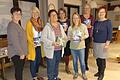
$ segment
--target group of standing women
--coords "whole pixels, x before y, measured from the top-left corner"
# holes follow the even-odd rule
[[[59,71],[59,63],[62,55],[64,57],[65,65],[65,69],[66,73],[71,74],[71,72],[69,66],[69,58],[71,53],[73,57],[73,62],[74,72],[73,79],[74,79],[78,78],[79,74],[78,69],[78,58],[80,62],[81,71],[83,80],[87,80],[86,71],[87,70],[89,70],[88,63],[88,57],[90,45],[90,44],[93,39],[93,44],[94,56],[95,56],[98,68],[98,72],[94,76],[98,76],[98,80],[103,80],[106,63],[107,50],[109,46],[111,40],[112,34],[112,28],[111,21],[106,18],[107,12],[105,7],[100,7],[98,10],[98,20],[95,21],[91,14],[90,9],[90,7],[87,3],[84,7],[84,10],[83,15],[80,16],[76,11],[72,15],[71,21],[72,23],[70,25],[70,20],[67,18],[66,11],[62,8],[59,9],[58,12],[55,10],[50,10],[48,13],[48,24],[47,22],[44,28],[43,22],[40,18],[40,12],[38,8],[36,7],[32,7],[31,16],[31,17],[26,24],[26,32],[19,24],[20,19],[21,21],[22,12],[20,8],[15,7],[11,9],[12,19],[12,21],[8,24],[7,33],[8,31],[7,37],[8,35],[8,54],[14,64],[15,70],[15,76],[16,80],[23,80],[22,75],[25,59],[26,57],[30,62],[30,70],[33,80],[45,80],[41,77],[38,77],[38,73],[41,59],[45,56],[46,58],[47,68],[47,72],[48,80],[60,80],[62,79],[58,77]]]

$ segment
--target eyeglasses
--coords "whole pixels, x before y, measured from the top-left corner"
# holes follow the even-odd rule
[[[59,14],[63,14],[65,13],[61,13]]]
[[[107,13],[105,12],[98,12],[101,13]]]
[[[14,13],[14,15],[21,16],[23,14],[21,13]]]
[[[57,14],[51,14],[52,18],[53,17],[57,16]]]
[[[86,9],[91,9],[89,8],[83,8]]]
[[[40,14],[37,12],[31,12],[34,14]]]
[[[73,18],[74,20],[77,19],[78,20],[80,18]]]

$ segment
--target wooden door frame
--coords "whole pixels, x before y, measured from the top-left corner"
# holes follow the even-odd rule
[[[73,8],[77,8],[78,13],[79,15],[80,6],[76,5],[66,4],[64,4],[64,7],[67,7],[67,12],[68,10],[67,15],[69,20],[70,18],[70,9]]]

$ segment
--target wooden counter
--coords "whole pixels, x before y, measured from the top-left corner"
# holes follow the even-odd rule
[[[0,69],[1,73],[0,78],[1,76],[2,80],[6,80],[5,76],[5,72],[4,69],[6,65],[6,64],[10,64],[10,60],[7,56],[8,55],[3,55],[3,51],[2,53],[1,50],[0,51]],[[8,38],[0,38],[0,49],[2,48],[7,47],[8,44],[7,39]],[[6,62],[6,60],[9,61],[9,62]]]
[[[120,30],[118,30],[117,35],[117,42],[120,43]]]
[[[7,47],[8,44],[7,39],[8,38],[0,38],[0,48]]]

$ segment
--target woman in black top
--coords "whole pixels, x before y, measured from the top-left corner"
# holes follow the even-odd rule
[[[58,22],[59,20],[59,22],[63,27],[66,34],[67,34],[68,28],[70,25],[70,20],[68,18],[67,20],[66,13],[65,9],[61,8],[58,10],[59,18]],[[70,50],[69,46],[70,48],[70,41],[68,41],[65,48],[64,53],[65,69],[66,73],[70,74],[71,73],[69,69],[69,57],[71,53]]]

